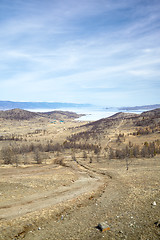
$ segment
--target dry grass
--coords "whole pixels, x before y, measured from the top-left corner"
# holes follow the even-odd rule
[[[49,239],[66,239],[64,240],[79,239],[83,240],[112,239],[116,240],[123,239],[152,239],[157,240],[160,236],[159,228],[153,224],[160,218],[160,191],[159,187],[160,183],[160,159],[158,155],[153,158],[130,158],[128,164],[128,171],[126,171],[127,164],[126,159],[109,159],[109,152],[111,148],[116,149],[122,149],[131,144],[136,144],[142,147],[145,142],[152,142],[160,138],[158,131],[145,135],[132,135],[138,128],[135,123],[135,119],[124,119],[110,120],[109,124],[106,119],[97,123],[85,125],[87,123],[68,120],[62,123],[57,121],[55,124],[45,118],[39,118],[21,121],[13,120],[0,120],[1,134],[7,140],[1,140],[0,150],[17,146],[20,150],[31,144],[35,147],[32,150],[17,154],[18,158],[17,162],[14,160],[11,165],[4,165],[4,159],[0,158],[0,218],[0,239],[6,240],[13,239],[30,239],[34,240]],[[111,230],[102,234],[94,228],[98,223],[107,220],[110,225]],[[50,144],[53,148],[57,142],[61,146],[59,150],[57,149],[44,151],[43,148]],[[92,144],[100,147],[100,151],[96,152],[95,148],[87,149],[78,146],[89,146]],[[42,164],[37,164],[36,158],[37,156],[42,159]],[[69,148],[64,148],[64,142],[70,143]],[[153,201],[156,201],[156,207],[152,207]],[[38,144],[41,144],[41,149],[37,148]]]

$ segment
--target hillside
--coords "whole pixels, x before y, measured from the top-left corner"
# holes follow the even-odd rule
[[[33,112],[30,112],[25,110],[19,109],[18,108],[16,109],[8,110],[4,111],[0,111],[0,118],[14,120],[12,119],[17,120],[28,120],[33,118],[38,117],[38,114]]]
[[[89,145],[96,144],[98,149],[96,151],[110,158],[116,158],[121,159],[127,157],[131,158],[138,157],[150,157],[160,153],[160,109],[150,111],[139,114],[140,115],[119,113],[108,118],[101,119],[97,121],[81,126],[80,132],[71,135],[68,140],[71,145],[75,146],[83,142],[92,148],[94,148]]]
[[[16,108],[17,109],[8,110],[4,111],[0,111],[0,118],[14,120],[29,120],[35,118],[45,118],[50,119],[61,120],[74,119],[79,117],[83,115],[79,114],[77,114],[73,112],[65,111],[60,111],[42,112],[44,113],[38,112],[31,112],[29,111]]]
[[[125,127],[128,126],[132,126],[133,128],[137,126],[141,126],[153,127],[153,125],[159,125],[160,123],[160,108],[138,114],[126,113],[120,112],[115,114],[110,117],[101,119],[97,121],[92,122],[86,125],[86,127],[91,127],[92,130],[97,130],[97,131],[101,129],[103,132],[111,127],[117,127],[121,121],[121,125]]]
[[[147,111],[142,113],[141,116],[155,118],[160,118],[160,108],[155,109],[150,111]]]
[[[120,118],[118,119],[122,118],[124,119],[125,118],[129,118],[139,116],[137,114],[131,113],[129,113],[119,112],[107,118],[110,119],[117,119]]]
[[[48,112],[38,113],[41,115],[45,117],[47,116],[47,117],[58,120],[63,120],[61,119],[65,120],[70,119],[74,119],[78,118],[82,116],[84,116],[84,114],[78,114],[74,112],[66,111],[50,111],[52,112]]]
[[[108,118],[86,124],[85,122],[69,121],[77,115],[73,113],[59,111],[44,113],[31,112],[19,109],[0,112],[0,176],[0,240],[22,239],[27,240],[58,240],[69,240],[73,239],[84,240],[111,239],[115,240],[126,239],[150,239],[157,240],[160,236],[159,228],[160,210],[160,160],[160,109],[143,113],[138,115],[118,113]],[[99,231],[96,226],[106,221],[111,229],[103,232]],[[69,118],[69,120],[62,122],[53,119]]]

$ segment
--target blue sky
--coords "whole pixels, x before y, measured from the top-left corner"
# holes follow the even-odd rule
[[[127,106],[144,105],[160,103],[160,0],[83,0],[79,1],[73,0],[0,0],[0,100],[23,101],[45,101],[58,102],[89,103],[106,106]]]

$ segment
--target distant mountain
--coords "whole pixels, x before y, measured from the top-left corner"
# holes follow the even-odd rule
[[[44,118],[52,120],[63,120],[79,118],[80,117],[84,115],[82,114],[78,114],[73,112],[65,111],[60,111],[42,112],[32,112],[25,110],[21,110],[23,109],[16,108],[16,109],[1,111],[0,112],[0,118],[4,119],[17,120],[29,120],[35,118]]]
[[[4,101],[0,101],[0,109],[3,110],[7,110],[16,108],[25,109],[53,109],[64,108],[77,107],[75,108],[82,107],[89,107],[93,105],[89,104],[83,104],[69,103],[51,102],[22,102]]]
[[[150,110],[158,108],[160,108],[160,104],[157,104],[153,105],[145,105],[141,106],[127,107],[122,107],[117,109],[120,110],[124,110],[129,111],[136,110],[134,111],[139,110]]]
[[[16,108],[16,109],[1,111],[0,112],[0,118],[4,119],[8,119],[13,120],[13,119],[18,120],[28,120],[34,118],[36,118],[38,116],[37,113],[33,112],[31,112],[24,110]]]

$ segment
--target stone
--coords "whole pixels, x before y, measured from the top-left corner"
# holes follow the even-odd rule
[[[155,201],[151,204],[154,206],[156,206],[157,205]]]
[[[160,218],[158,221],[154,223],[157,227],[160,227]]]
[[[110,230],[110,226],[108,224],[106,220],[105,222],[99,223],[97,227],[101,232],[105,232],[104,231]]]

